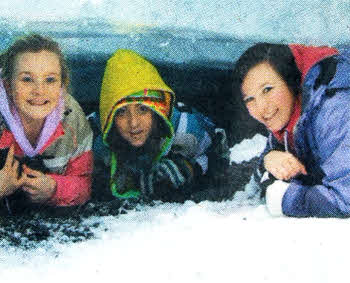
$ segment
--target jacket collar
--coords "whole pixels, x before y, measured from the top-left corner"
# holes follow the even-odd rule
[[[39,153],[44,145],[46,144],[56,129],[62,118],[64,107],[63,91],[61,91],[59,101],[56,107],[46,118],[42,129],[38,139],[38,142],[35,148],[29,142],[26,135],[19,115],[16,108],[10,101],[7,94],[2,80],[0,78],[0,113],[4,119],[8,128],[11,132],[15,138],[16,142],[21,148],[25,155],[32,157]]]
[[[17,142],[14,135],[13,134],[9,129],[5,128],[2,133],[0,139],[0,149],[3,149],[8,148],[12,145],[14,145],[15,152],[15,155],[20,156],[24,156],[25,154],[21,147],[20,146]],[[60,122],[57,127],[53,134],[50,137],[40,150],[38,154],[42,154],[50,145],[63,135],[64,135],[64,131],[62,123]]]
[[[295,101],[294,108],[290,119],[288,123],[284,128],[279,131],[277,131],[273,132],[273,134],[280,143],[287,142],[290,148],[294,149],[294,130],[297,123],[301,115],[301,103],[299,95],[298,97]],[[285,134],[286,132],[287,134],[287,140],[283,141]]]
[[[324,59],[332,56],[338,54],[338,50],[337,49],[325,46],[318,47],[314,46],[307,46],[299,44],[292,44],[288,46],[291,50],[295,60],[296,65],[301,73],[302,79],[302,84],[304,83],[306,76],[312,67]]]

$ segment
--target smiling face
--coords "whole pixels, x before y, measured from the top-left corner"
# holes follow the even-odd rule
[[[143,146],[150,134],[152,130],[153,120],[152,110],[146,106],[141,104],[129,104],[118,109],[115,116],[115,125],[121,136],[134,147],[139,147]]]
[[[243,95],[243,100],[251,116],[263,124],[271,131],[278,131],[284,128],[288,123],[291,117],[294,107],[295,97],[288,87],[284,80],[280,76],[268,63],[260,63],[249,70],[249,71],[243,81],[241,88]]]
[[[16,56],[13,73],[10,79],[10,87],[9,92],[12,97],[14,103],[22,120],[31,120],[37,122],[42,122],[53,110],[57,105],[59,100],[61,87],[62,87],[61,72],[61,68],[59,58],[55,53],[44,50],[36,53],[30,52],[21,53]]]

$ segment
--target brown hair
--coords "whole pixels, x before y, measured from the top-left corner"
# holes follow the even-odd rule
[[[59,58],[61,69],[61,75],[62,85],[64,85],[67,89],[69,85],[69,71],[66,60],[57,42],[48,37],[46,37],[36,34],[30,34],[23,37],[17,39],[5,52],[0,55],[0,66],[2,70],[1,78],[9,80],[12,76],[14,71],[15,60],[17,55],[22,53],[31,52],[36,53],[45,50],[56,54]]]
[[[254,67],[262,63],[267,63],[278,73],[294,95],[296,96],[300,93],[301,77],[301,73],[297,66],[292,52],[288,45],[267,43],[257,43],[246,50],[236,62],[233,74],[233,92],[242,95],[241,88],[243,82],[248,72]]]

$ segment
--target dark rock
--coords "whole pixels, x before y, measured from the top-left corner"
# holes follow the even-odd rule
[[[111,201],[101,201],[93,200],[82,206],[54,208],[52,207],[33,207],[32,209],[20,210],[14,215],[4,215],[1,217],[0,230],[1,246],[10,245],[22,249],[34,249],[51,239],[60,243],[79,242],[96,237],[93,230],[99,227],[101,222],[97,219],[94,223],[90,221],[85,223],[85,220],[92,216],[102,217],[111,215],[118,217],[118,215],[127,213],[128,211],[142,209],[143,204],[130,200],[121,201],[116,199]],[[257,161],[257,157],[254,160],[240,164],[233,163],[230,168],[228,177],[232,180],[231,184],[225,186],[209,187],[201,190],[192,195],[189,199],[198,202],[206,200],[213,201],[220,201],[232,199],[236,191],[243,190],[246,183],[248,182]],[[146,204],[152,206],[159,202],[148,202]],[[183,202],[184,200],[178,201]]]

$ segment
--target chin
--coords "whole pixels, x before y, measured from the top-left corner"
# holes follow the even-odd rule
[[[46,111],[43,113],[41,113],[37,115],[33,115],[33,113],[29,114],[31,115],[26,115],[29,119],[34,120],[41,121],[45,119],[50,113],[51,112],[46,112]]]
[[[287,124],[285,125],[277,125],[273,127],[268,127],[269,130],[275,132],[277,132],[283,130],[287,125]]]
[[[130,145],[137,148],[142,147],[145,143],[146,142],[138,141],[140,142],[135,142],[129,141]]]
[[[35,120],[42,120],[46,118],[54,109],[55,108],[50,107],[46,107],[42,109],[38,108],[40,109],[34,108],[36,109],[30,108],[25,109],[25,111],[22,111],[23,114],[30,119]]]
[[[271,126],[265,125],[268,130],[274,132],[280,131],[283,127],[282,127],[276,126],[278,127],[274,126]]]

